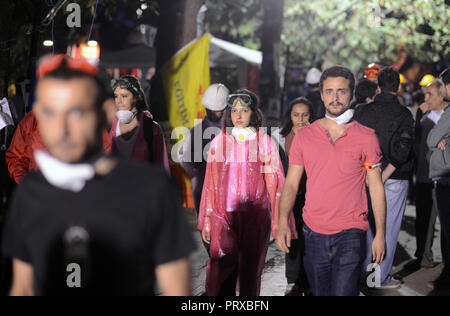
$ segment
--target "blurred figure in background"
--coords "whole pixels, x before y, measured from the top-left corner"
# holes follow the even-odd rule
[[[390,67],[385,67],[378,73],[378,85],[381,91],[375,98],[373,102],[358,107],[355,113],[354,119],[361,124],[375,130],[382,150],[382,176],[386,194],[387,206],[386,237],[387,249],[386,258],[381,264],[381,288],[395,288],[401,286],[401,281],[395,279],[390,276],[395,254],[403,216],[406,208],[408,188],[410,176],[413,171],[414,157],[413,147],[414,139],[414,121],[410,112],[406,107],[400,104],[397,95],[400,83],[399,73]],[[368,247],[375,233],[373,225],[372,224],[368,232]],[[369,248],[364,266],[368,266],[372,261],[372,254]]]
[[[352,109],[356,109],[358,107],[362,104],[365,104],[373,101],[378,91],[378,85],[372,81],[371,81],[367,79],[362,79],[356,84],[355,91],[355,99],[351,107]]]
[[[416,217],[415,224],[417,249],[415,255],[416,259],[405,266],[406,269],[412,271],[420,269],[422,267],[433,267],[433,256],[431,248],[434,237],[434,226],[437,214],[437,209],[433,202],[433,194],[434,185],[429,176],[429,166],[428,155],[429,151],[427,143],[427,139],[430,132],[439,121],[447,104],[444,100],[440,90],[442,83],[435,80],[424,88],[425,92],[425,100],[430,110],[426,112],[416,126],[417,130],[415,143],[419,145],[416,157],[417,161],[416,178]]]
[[[308,71],[306,78],[306,82],[310,90],[306,97],[313,105],[313,110],[312,114],[315,119],[320,119],[325,117],[325,107],[320,94],[319,84],[321,75],[322,73],[317,68],[313,68]]]
[[[284,120],[284,124],[281,130],[272,134],[272,138],[280,145],[279,149],[285,174],[287,176],[289,165],[289,155],[292,144],[296,134],[303,127],[309,126],[313,120],[312,113],[312,103],[303,96],[292,101],[287,112]],[[285,255],[286,267],[286,276],[288,284],[285,293],[286,296],[293,296],[304,295],[307,291],[309,286],[307,279],[303,260],[305,245],[303,234],[299,234],[298,239],[292,241],[289,253]],[[301,179],[300,186],[293,210],[294,216],[296,223],[296,228],[298,232],[302,231],[303,224],[303,209],[306,199],[306,186],[307,178],[306,176]]]
[[[222,84],[214,84],[207,88],[203,96],[202,103],[206,110],[206,116],[201,123],[197,124],[187,135],[179,149],[178,155],[181,165],[188,175],[192,180],[192,187],[195,207],[198,215],[201,200],[204,181],[206,172],[207,159],[204,154],[209,152],[211,140],[221,133],[223,128],[223,115],[227,106],[227,100],[229,93],[229,89]],[[209,254],[209,244],[204,243],[206,248]]]
[[[444,265],[444,269],[439,278],[433,284],[435,290],[450,290],[450,196],[450,115],[449,104],[447,104],[439,121],[429,133],[427,143],[431,152],[430,165],[430,177],[435,183],[437,204],[443,237],[442,250]],[[443,83],[439,92],[444,98],[447,103],[450,99],[450,68],[448,68],[439,76]]]

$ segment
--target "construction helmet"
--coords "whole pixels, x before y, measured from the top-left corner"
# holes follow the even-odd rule
[[[421,87],[425,87],[429,84],[433,82],[435,79],[435,77],[434,76],[430,74],[426,74],[421,80],[419,84]]]
[[[306,83],[310,85],[315,85],[319,83],[321,78],[322,72],[316,68],[313,68],[309,70],[306,77]]]
[[[202,98],[202,103],[205,108],[212,111],[218,111],[216,112],[223,111],[227,106],[227,98],[229,94],[229,89],[225,85],[221,84],[213,84],[207,88]]]
[[[371,79],[377,79],[379,71],[382,69],[382,66],[374,63],[369,65],[368,66],[365,70],[364,68],[364,78]]]

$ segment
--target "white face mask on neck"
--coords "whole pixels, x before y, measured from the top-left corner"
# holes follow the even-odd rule
[[[356,111],[352,109],[348,109],[347,111],[342,114],[338,117],[337,118],[333,118],[328,115],[326,115],[326,119],[327,118],[334,121],[339,125],[344,125],[350,122],[353,118],[355,112]]]
[[[238,142],[245,142],[247,141],[256,139],[257,133],[256,135],[256,130],[253,128],[252,127],[242,128],[234,127],[232,131],[232,135],[235,137]]]
[[[116,114],[117,119],[118,117],[119,122],[123,124],[127,124],[131,122],[135,116],[135,113],[131,111],[121,110],[123,111],[118,111]]]
[[[60,161],[44,151],[36,150],[34,153],[35,158],[41,172],[49,183],[58,188],[75,192],[80,192],[86,186],[86,182],[94,178],[95,174],[95,169],[94,165],[86,163],[82,164],[71,164]]]

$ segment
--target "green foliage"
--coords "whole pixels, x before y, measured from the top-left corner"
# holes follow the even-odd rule
[[[263,16],[262,0],[206,0],[206,4],[208,8],[205,21],[206,31],[217,35],[226,40],[254,49],[259,49],[261,45],[261,28]]]
[[[404,47],[415,60],[422,62],[449,61],[450,55],[450,27],[448,23],[450,15],[450,6],[444,0],[310,0],[285,0],[282,40],[284,47],[283,54],[289,49],[290,63],[299,63],[307,68],[320,65],[324,61],[341,64],[357,70],[371,62],[379,62],[390,64],[398,61],[397,53],[400,47]],[[260,49],[263,12],[261,0],[206,0],[208,8],[206,23],[207,31],[244,46],[255,49]]]
[[[448,24],[448,20],[450,16],[450,7],[445,4],[445,0],[413,0],[409,1],[397,0],[321,0],[308,1],[286,0],[284,27],[282,41],[295,59],[308,67],[317,65],[326,60],[332,63],[339,63],[356,70],[372,62],[380,61],[385,64],[390,64],[398,61],[397,55],[399,48],[404,47],[414,59],[423,62],[434,62],[444,59],[448,59],[450,55],[450,34]]]

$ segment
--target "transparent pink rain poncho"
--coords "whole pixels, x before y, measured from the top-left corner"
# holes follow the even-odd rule
[[[271,233],[275,237],[277,232],[279,213],[279,201],[285,178],[277,148],[271,137],[260,131],[256,139],[244,142],[237,142],[233,136],[224,132],[212,140],[208,161],[200,208],[198,229],[210,231],[211,235],[211,252],[210,261],[207,268],[206,289],[207,296],[215,296],[219,295],[223,282],[237,269],[240,296],[258,296],[260,292],[261,276],[263,271]],[[294,216],[289,219],[290,228],[293,234],[293,239],[297,238]]]

